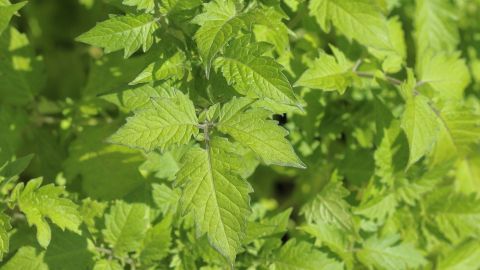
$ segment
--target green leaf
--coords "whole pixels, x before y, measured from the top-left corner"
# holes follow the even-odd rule
[[[117,255],[123,256],[130,252],[138,250],[141,246],[149,224],[150,223],[149,210],[147,206],[143,204],[137,203],[130,204],[122,201],[116,201],[105,218],[105,230],[102,231],[106,241]]]
[[[280,10],[271,7],[252,10],[249,15],[252,20],[256,23],[253,29],[254,34],[257,41],[261,41],[270,43],[275,46],[276,51],[280,55],[287,54],[290,49],[289,38],[289,29],[287,25],[283,23],[283,20],[289,18]]]
[[[155,6],[155,0],[123,0],[122,4],[126,5],[127,6],[134,6],[139,10],[143,10],[147,13],[151,13],[154,10]]]
[[[287,227],[292,210],[292,208],[288,208],[288,209],[272,217],[265,218],[257,222],[250,221],[247,225],[247,235],[244,241],[244,244],[247,244],[261,238],[268,237],[273,235],[282,234],[287,231]]]
[[[416,269],[426,264],[426,261],[420,252],[412,245],[408,243],[395,244],[399,241],[399,235],[392,235],[380,239],[376,237],[369,238],[364,244],[361,250],[357,252],[358,259],[365,265],[370,268],[381,269],[403,270],[412,269]]]
[[[43,261],[44,254],[43,252],[37,253],[37,251],[34,247],[28,246],[24,246],[19,249],[15,254],[6,264],[1,267],[2,270],[20,270],[18,269],[27,270],[49,270],[48,265]]]
[[[355,209],[354,213],[368,218],[376,221],[381,224],[383,224],[385,220],[389,217],[395,212],[398,205],[397,199],[393,193],[389,193],[385,194],[378,194],[373,198],[363,203]]]
[[[285,129],[279,126],[276,121],[267,119],[273,114],[265,109],[256,108],[245,111],[245,106],[250,102],[246,99],[233,99],[223,107],[219,117],[218,129],[222,132],[232,136],[236,141],[255,152],[267,165],[274,164],[282,166],[288,166],[300,168],[305,168],[305,166],[297,156],[288,140],[284,138],[288,133]]]
[[[161,0],[160,10],[164,13],[168,15],[173,15],[179,13],[196,8],[202,4],[202,0]]]
[[[27,4],[27,0],[23,2],[16,3],[14,4],[4,5],[0,5],[0,34],[6,29],[11,19],[16,13],[20,9]]]
[[[110,200],[122,198],[126,195],[145,183],[145,180],[137,169],[144,161],[143,155],[136,150],[121,146],[108,144],[104,142],[115,130],[118,126],[115,124],[103,124],[99,126],[87,127],[81,132],[77,134],[77,138],[70,145],[68,158],[64,161],[65,175],[66,179],[78,179],[82,191],[93,199]]]
[[[324,222],[320,222],[315,224],[305,225],[300,228],[303,231],[313,236],[316,240],[315,245],[319,245],[328,247],[328,248],[339,256],[347,266],[347,269],[352,269],[354,261],[355,263],[354,257],[350,250],[350,246],[349,235],[345,234],[344,230],[333,224],[329,224]]]
[[[215,61],[216,68],[220,68],[224,76],[227,80],[229,84],[233,84],[234,88],[240,93],[249,97],[258,98],[267,98],[275,101],[279,103],[300,106],[289,82],[285,75],[282,73],[283,67],[270,57],[262,56],[265,50],[265,43],[251,43],[250,36],[246,36],[230,43],[225,50],[225,53]]]
[[[0,213],[0,260],[4,259],[3,258],[3,255],[6,254],[9,250],[9,237],[10,239],[9,233],[12,228],[11,224],[10,223],[10,217],[4,213]]]
[[[167,256],[170,250],[171,243],[172,239],[171,235],[172,225],[172,216],[170,215],[164,218],[161,222],[150,228],[149,228],[143,241],[141,249],[140,258],[142,264],[149,265],[154,265]]]
[[[471,240],[466,241],[466,242],[454,247],[450,250],[439,260],[438,267],[439,270],[453,270],[472,269],[476,269],[480,267],[480,261],[477,259],[480,255],[480,244],[477,242],[479,241]]]
[[[377,99],[375,101],[376,127],[376,135],[375,144],[379,146],[375,151],[374,156],[376,168],[375,173],[380,179],[380,181],[389,185],[393,185],[395,173],[404,169],[408,161],[408,143],[404,134],[401,129],[401,124],[399,120],[395,119],[392,113],[386,105],[381,100]]]
[[[371,0],[358,0],[354,1],[346,0],[312,0],[309,4],[309,13],[314,16],[324,31],[329,32],[332,24],[343,34],[350,39],[354,39],[362,44],[376,49],[390,51],[394,50],[392,43],[389,38],[389,32],[387,20],[375,2]]]
[[[4,165],[0,167],[0,182],[4,182],[3,181],[7,182],[24,171],[30,163],[34,155],[32,154],[31,154],[26,156],[16,159],[12,161],[7,161]]]
[[[457,27],[457,16],[455,13],[455,8],[451,5],[449,1],[439,0],[420,0],[415,1],[416,5],[415,16],[414,14],[415,21],[417,52],[419,59],[423,58],[423,54],[427,54],[441,52],[450,53],[454,51],[460,39]]]
[[[299,86],[328,91],[337,91],[341,94],[345,93],[346,88],[352,84],[353,80],[353,64],[349,61],[347,59],[343,53],[335,47],[331,46],[334,53],[334,57],[325,53],[321,53],[320,57],[315,60],[310,68],[302,74],[294,86]]]
[[[188,143],[193,135],[198,134],[198,121],[192,101],[185,94],[179,93],[174,97],[170,98],[161,98],[157,100],[152,100],[150,105],[136,111],[134,116],[128,118],[127,123],[109,138],[109,142],[135,148],[151,151],[155,149],[164,149],[172,145],[179,145]]]
[[[86,237],[67,231],[63,232],[56,228],[53,228],[52,233],[52,241],[45,253],[44,258],[45,263],[49,265],[49,269],[58,269],[81,270],[88,268],[90,269],[93,265],[93,254],[88,247],[88,241]]]
[[[475,112],[473,109],[455,103],[451,103],[447,105],[439,112],[440,124],[439,136],[434,149],[431,161],[437,164],[444,161],[448,161],[465,155],[472,151],[471,146],[480,141],[480,114]]]
[[[21,33],[16,29],[11,27],[0,36],[0,97],[1,95],[0,103],[2,107],[6,104],[24,106],[33,101],[33,96],[39,92],[45,84],[45,77],[42,58],[37,56],[34,49],[31,45],[26,34]]]
[[[405,34],[402,27],[402,24],[398,16],[388,19],[389,37],[393,46],[393,51],[388,51],[378,50],[373,48],[369,48],[369,51],[377,58],[383,60],[382,69],[387,73],[395,73],[399,72],[402,68],[406,59],[407,53],[407,47],[405,39]]]
[[[96,262],[94,267],[93,270],[122,270],[124,269],[119,263],[114,260],[109,260],[103,259]]]
[[[78,37],[77,36],[77,41],[83,42],[95,46],[104,48],[106,53],[108,53],[124,49],[124,58],[128,58],[130,56],[140,48],[145,52],[151,47],[154,41],[154,37],[153,34],[158,27],[157,21],[152,15],[146,14],[136,16],[130,15],[113,17],[96,25],[95,27]]]
[[[414,94],[412,86],[405,86],[406,91],[411,95],[407,97],[405,108],[401,121],[401,128],[404,130],[408,140],[410,152],[408,162],[408,166],[410,166],[432,150],[434,144],[438,136],[439,121],[435,112],[431,106],[429,99],[420,94]]]
[[[210,70],[213,60],[226,44],[231,39],[246,25],[241,18],[240,18],[234,1],[230,0],[215,0],[204,5],[204,12],[198,15],[194,18],[193,22],[201,26],[195,34],[195,40],[206,71],[207,77],[209,77]]]
[[[443,99],[448,101],[455,100],[461,100],[465,89],[470,82],[470,74],[467,65],[463,59],[459,59],[459,53],[455,53],[450,55],[442,54],[433,55],[431,54],[425,54],[424,56],[418,64],[418,74],[421,82],[430,86],[435,90],[438,96]]]
[[[81,223],[81,218],[76,206],[70,199],[60,197],[65,193],[64,189],[51,184],[41,186],[42,180],[40,177],[29,181],[25,187],[23,183],[18,184],[15,188],[12,195],[12,199],[16,200],[20,209],[25,215],[29,224],[37,227],[37,239],[41,246],[45,248],[49,245],[51,238],[51,229],[45,218],[48,218],[63,230],[68,229],[77,233],[78,228]]]
[[[308,223],[321,223],[332,224],[343,230],[350,232],[354,231],[354,226],[349,204],[343,199],[349,195],[349,191],[342,186],[341,182],[332,182],[326,185],[319,194],[311,201],[302,208],[301,212],[306,218]]]
[[[199,147],[193,147],[183,158],[183,166],[177,174],[178,184],[183,186],[183,193],[181,199],[182,212],[192,212],[195,220],[197,236],[199,237],[206,234],[211,245],[232,264],[245,236],[246,222],[250,212],[249,195],[252,190],[251,186],[239,176],[239,170],[242,165],[241,157],[230,151],[233,147],[226,139],[212,138],[207,145],[207,150]]]
[[[149,84],[143,84],[136,86],[132,86],[125,89],[116,93],[107,94],[100,97],[112,103],[129,112],[134,111],[143,107],[147,105],[154,99],[158,99],[172,97],[177,90],[166,83],[165,84],[155,85],[153,86]]]
[[[174,213],[176,212],[178,202],[179,202],[180,198],[180,194],[179,190],[172,189],[167,186],[163,184],[159,185],[157,184],[153,184],[153,189],[152,193],[153,199],[155,203],[161,210],[164,214],[168,213],[170,211]]]
[[[480,234],[480,229],[478,225],[480,221],[480,201],[475,194],[465,195],[452,192],[450,188],[442,188],[429,195],[426,205],[427,212],[437,227],[448,239],[454,243],[457,243],[466,237],[478,237]]]
[[[87,199],[82,200],[82,204],[80,209],[80,213],[82,217],[83,222],[85,223],[87,227],[90,232],[97,233],[98,231],[97,226],[96,226],[100,218],[104,216],[105,209],[107,208],[107,203],[105,202],[101,202],[94,200],[90,198],[85,198]]]
[[[183,78],[185,74],[186,64],[186,56],[182,51],[178,51],[167,59],[163,59],[150,64],[129,84],[133,85],[141,83],[146,83],[173,78],[179,80]]]
[[[274,265],[276,270],[313,270],[322,269],[337,270],[344,269],[343,263],[338,262],[333,259],[327,257],[325,253],[315,249],[309,242],[299,241],[292,239],[287,242],[279,251],[276,255],[273,265]]]

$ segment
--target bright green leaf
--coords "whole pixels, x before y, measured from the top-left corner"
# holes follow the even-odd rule
[[[128,118],[127,123],[109,138],[109,142],[117,144],[124,145],[134,148],[144,149],[146,151],[151,151],[155,149],[164,149],[172,145],[185,144],[189,142],[192,136],[198,134],[198,122],[194,106],[188,97],[182,93],[178,93],[175,97],[169,98],[152,99],[151,103],[147,107],[137,110],[134,116]]]
[[[96,25],[95,27],[78,37],[77,40],[91,45],[104,48],[106,53],[108,53],[124,49],[124,57],[127,58],[139,49],[142,48],[145,53],[152,45],[154,41],[154,37],[153,34],[158,27],[156,19],[152,15],[146,14],[141,15],[135,16],[130,15],[113,17]]]

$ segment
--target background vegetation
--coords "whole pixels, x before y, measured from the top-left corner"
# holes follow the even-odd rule
[[[0,217],[0,269],[188,269],[473,269],[480,268],[480,0],[288,0],[216,1],[208,4],[193,0],[38,0],[12,4],[7,0],[0,0],[0,179],[3,212]],[[260,154],[240,145],[235,150],[241,157],[242,175],[254,189],[241,239],[225,248],[213,239],[209,230],[198,232],[199,223],[191,214],[183,215],[179,203],[184,188],[177,184],[179,170],[185,167],[185,155],[193,145],[205,145],[206,137],[198,136],[182,146],[156,148],[149,152],[137,149],[135,143],[120,141],[134,148],[111,143],[111,136],[124,125],[138,103],[154,95],[143,88],[167,89],[176,88],[194,103],[199,118],[217,117],[218,110],[235,97],[247,96],[256,102],[252,109],[264,108],[289,132],[287,136],[300,160],[278,166],[273,153]],[[141,43],[128,46],[129,40],[97,40],[95,34],[82,35],[113,14],[137,16],[149,13],[159,19],[151,49]],[[286,79],[293,98],[286,104],[270,98],[251,76],[243,82],[227,71],[220,58],[230,53],[264,60],[266,66],[279,68],[273,79]],[[196,34],[218,11],[232,9],[245,23],[223,43],[211,69]],[[240,55],[242,47],[256,46],[261,53]],[[246,92],[257,87],[262,94]]]

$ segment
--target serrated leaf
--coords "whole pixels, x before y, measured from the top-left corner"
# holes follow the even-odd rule
[[[0,34],[6,29],[11,19],[16,13],[19,10],[28,2],[26,1],[17,3],[13,4],[5,5],[0,5]]]
[[[257,41],[261,41],[268,42],[274,45],[277,52],[280,55],[287,53],[290,49],[289,38],[289,29],[287,25],[281,21],[289,18],[284,13],[272,7],[265,8],[261,8],[253,10],[247,16],[252,19],[256,23],[253,29],[254,34]]]
[[[387,51],[377,50],[373,48],[369,48],[369,51],[377,58],[383,60],[382,69],[387,73],[395,73],[400,71],[405,61],[407,52],[407,47],[405,39],[405,34],[402,27],[402,24],[398,16],[388,19],[389,38],[393,46],[393,51]]]
[[[305,232],[315,237],[315,246],[326,246],[340,257],[346,265],[348,269],[352,269],[354,261],[354,257],[349,248],[350,243],[349,239],[349,235],[345,233],[342,229],[335,225],[322,222],[322,223],[311,224],[302,226],[300,229]]]
[[[16,200],[20,209],[25,215],[29,224],[37,227],[37,239],[41,246],[45,248],[49,245],[51,238],[51,229],[46,220],[47,217],[55,224],[63,230],[66,229],[77,232],[78,228],[81,223],[81,218],[76,206],[70,199],[60,197],[65,192],[63,188],[50,184],[41,187],[42,179],[38,178],[29,181],[24,187],[23,183],[17,185],[13,192],[12,199]]]
[[[295,153],[289,141],[285,137],[288,133],[285,129],[281,127],[274,121],[267,119],[271,116],[271,112],[258,108],[245,111],[242,105],[249,101],[241,99],[234,99],[225,105],[220,113],[218,128],[221,132],[225,133],[233,137],[236,141],[255,152],[267,165],[274,164],[282,166],[288,166],[300,168],[305,168],[305,166]]]
[[[480,268],[480,262],[478,258],[480,255],[480,244],[475,240],[468,240],[468,241],[459,245],[454,247],[450,250],[443,256],[439,259],[438,266],[438,270],[455,270],[472,269],[476,269]]]
[[[186,63],[185,64],[186,58],[185,54],[181,50],[171,56],[167,59],[163,59],[150,64],[129,84],[133,85],[141,83],[147,83],[172,78],[178,80],[182,79],[185,73]]]
[[[427,54],[439,52],[443,52],[450,53],[454,51],[459,41],[459,36],[456,19],[455,8],[451,5],[449,1],[441,0],[421,0],[416,1],[415,20],[417,51],[418,57],[421,59],[425,53]]]
[[[148,207],[146,205],[139,203],[130,204],[123,201],[116,201],[105,218],[105,229],[103,233],[105,240],[111,247],[116,254],[122,256],[130,252],[135,251],[141,247],[141,242],[144,237],[148,227],[150,220]]]
[[[436,114],[433,110],[427,98],[421,95],[414,95],[406,101],[405,110],[402,116],[401,122],[401,126],[407,137],[410,151],[409,156],[408,166],[413,164],[426,154],[431,151],[438,135],[439,121]]]
[[[354,226],[349,204],[343,199],[350,194],[348,190],[344,188],[340,182],[332,182],[326,185],[319,194],[311,201],[302,208],[301,212],[306,218],[308,223],[321,223],[332,224],[343,230],[350,232],[354,231]]]
[[[124,58],[128,58],[130,56],[140,48],[145,52],[151,47],[154,41],[154,37],[153,34],[158,27],[156,19],[152,15],[146,14],[136,16],[132,15],[118,16],[99,23],[93,28],[87,32],[79,36],[76,40],[82,42],[95,46],[104,48],[106,53],[108,53],[124,49]]]
[[[352,84],[354,74],[352,69],[354,65],[346,59],[345,55],[340,51],[332,46],[332,50],[334,51],[334,56],[325,53],[321,53],[320,57],[315,60],[310,68],[302,74],[299,80],[295,84],[295,86],[299,86],[328,91],[337,91],[341,94],[345,93],[346,88]]]
[[[470,146],[480,141],[480,115],[470,108],[456,104],[448,104],[439,112],[440,124],[439,133],[440,133],[433,152],[432,158],[432,162],[437,164],[441,162],[451,160],[467,154],[472,151]]]
[[[265,218],[257,222],[250,221],[247,225],[246,237],[243,244],[247,244],[255,240],[274,235],[279,234],[286,232],[289,220],[292,210],[292,208],[290,208],[272,217]]]
[[[163,98],[172,97],[177,90],[167,84],[162,84],[153,86],[149,84],[141,84],[143,85],[133,86],[129,87],[125,90],[110,94],[102,95],[101,98],[106,100],[118,106],[128,112],[137,110],[149,104],[153,98],[157,100]]]
[[[397,244],[399,241],[399,235],[392,235],[380,239],[376,237],[369,238],[364,244],[361,250],[357,252],[358,260],[368,267],[378,269],[385,269],[400,270],[415,269],[426,264],[426,261],[420,252],[412,245],[408,243],[403,243]]]
[[[468,68],[464,60],[460,59],[458,54],[456,53],[450,55],[444,54],[440,54],[434,55],[426,53],[418,63],[418,72],[421,82],[431,86],[436,92],[439,97],[447,101],[456,100],[461,100],[465,89],[470,82],[470,76]]]
[[[195,34],[195,40],[206,71],[207,77],[209,76],[211,66],[213,60],[216,56],[223,48],[227,42],[235,36],[245,24],[238,14],[234,1],[228,0],[223,1],[219,0],[216,0],[204,5],[204,12],[196,16],[192,22],[202,25]]]
[[[168,215],[159,223],[148,229],[144,238],[141,249],[140,258],[142,264],[149,265],[153,265],[161,260],[168,255],[171,244],[172,216]]]
[[[392,192],[387,194],[379,194],[372,199],[363,203],[355,209],[354,213],[368,218],[376,221],[382,225],[385,219],[393,214],[396,210],[398,203],[396,198]]]
[[[363,44],[380,50],[393,51],[393,46],[389,38],[389,33],[387,21],[381,10],[373,0],[358,0],[354,1],[346,0],[312,0],[309,4],[309,13],[314,16],[324,31],[329,32],[332,24],[343,34],[350,39],[354,39]]]
[[[344,269],[343,263],[338,262],[333,259],[328,258],[326,254],[314,248],[315,247],[307,242],[292,239],[285,244],[276,255],[273,264],[276,270],[316,270],[320,269],[339,270]]]
[[[183,193],[181,199],[182,212],[192,212],[195,220],[197,235],[199,237],[205,234],[213,247],[228,260],[230,264],[234,262],[236,255],[245,236],[246,222],[250,212],[249,195],[252,190],[251,186],[239,176],[239,169],[242,165],[241,157],[230,151],[232,147],[226,139],[212,138],[205,149],[194,147],[183,157],[183,166],[177,174],[178,184],[183,186]]]
[[[98,220],[102,217],[103,217],[105,210],[107,207],[107,203],[105,202],[101,202],[87,198],[82,201],[81,209],[80,207],[80,213],[82,217],[83,222],[85,223],[87,227],[90,232],[96,233],[98,230],[96,226],[97,224],[97,220]]]
[[[179,190],[169,188],[169,187],[163,184],[159,185],[154,183],[153,187],[152,196],[155,203],[162,211],[165,214],[169,212],[169,211],[176,212],[177,206],[180,199],[180,194]]]
[[[150,151],[157,149],[164,149],[172,145],[185,144],[189,142],[192,136],[198,134],[198,121],[192,101],[185,94],[179,93],[175,97],[169,98],[161,98],[157,100],[152,100],[148,106],[136,111],[134,116],[128,118],[127,123],[109,138],[109,142]]]
[[[389,185],[393,185],[395,173],[405,167],[408,161],[408,143],[404,134],[401,129],[399,120],[395,119],[388,107],[380,100],[376,98],[375,103],[376,125],[376,135],[375,144],[379,146],[375,151],[374,156],[376,168],[375,173],[380,179],[380,181]]]
[[[221,69],[222,73],[228,82],[240,93],[249,97],[258,98],[268,98],[279,103],[300,106],[289,82],[285,75],[282,73],[283,67],[272,58],[263,55],[265,48],[265,44],[259,43],[251,43],[249,35],[248,36],[235,40],[229,44],[224,53],[215,63],[215,67]]]
[[[448,188],[444,188],[442,189],[437,189],[434,193],[429,195],[426,205],[427,210],[431,219],[437,227],[448,239],[454,243],[457,243],[466,237],[472,236],[477,238],[480,234],[480,229],[478,225],[480,222],[480,201],[474,194],[466,195],[454,193]]]

